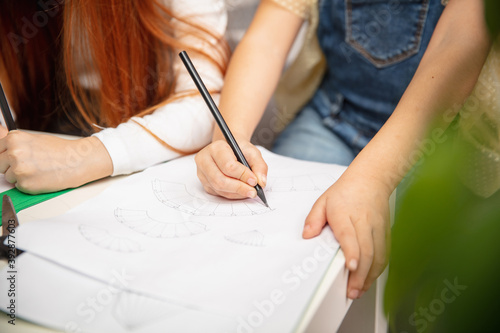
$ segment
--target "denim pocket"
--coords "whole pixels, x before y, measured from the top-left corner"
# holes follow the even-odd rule
[[[429,0],[346,0],[346,42],[374,65],[379,68],[391,65],[406,59],[414,54],[418,53],[429,6]]]

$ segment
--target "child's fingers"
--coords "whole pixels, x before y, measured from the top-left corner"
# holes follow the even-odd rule
[[[222,190],[215,190],[213,186],[206,178],[204,174],[200,173],[199,172],[198,177],[202,184],[205,191],[209,194],[216,196],[221,196],[230,199],[242,199],[250,197],[250,198],[254,198],[256,195],[256,193],[251,195],[247,192],[247,196],[243,196],[237,193],[229,192]],[[241,182],[237,182],[240,183],[241,185]]]
[[[253,187],[253,186],[257,185],[258,181],[257,177],[249,168],[245,167],[242,163],[238,162],[234,153],[228,144],[225,142],[218,141],[216,146],[213,147],[211,152],[213,160],[219,169],[223,174],[227,176],[241,181]]]
[[[304,227],[303,232],[303,238],[307,239],[312,238],[320,234],[323,228],[326,223],[326,213],[325,200],[323,196],[316,201],[307,217],[306,218]]]
[[[258,183],[263,187],[265,187],[267,183],[267,177],[268,167],[262,156],[261,152],[254,146],[252,145],[250,149],[245,149],[244,154],[253,172],[257,177]]]
[[[251,198],[255,198],[256,194],[256,190],[252,187],[237,179],[226,176],[218,167],[214,162],[210,164],[206,164],[203,168],[198,168],[198,177],[202,183],[205,189],[208,193],[217,195],[232,199]]]
[[[256,197],[256,192],[254,188],[246,184],[233,176],[234,170],[222,170],[217,162],[221,164],[234,164],[243,172],[248,169],[236,161],[236,158],[229,147],[225,142],[215,142],[198,153],[195,158],[197,166],[197,174],[205,189],[208,193],[226,197],[231,199],[252,198]]]
[[[359,246],[359,263],[357,269],[351,270],[348,282],[348,298],[355,299],[361,297],[366,278],[367,277],[373,262],[375,250],[371,227],[365,223],[361,222],[362,223],[357,222],[355,226],[357,238],[356,246]]]
[[[8,133],[8,129],[3,126],[0,125],[0,138],[1,138],[5,137]]]
[[[378,277],[384,270],[387,264],[389,251],[390,241],[390,229],[386,227],[387,231],[382,227],[373,230],[374,248],[375,253],[372,264],[364,285],[363,290],[366,291],[370,288],[371,285]]]
[[[360,250],[356,231],[351,220],[350,216],[341,212],[333,212],[327,216],[328,222],[344,254],[346,261],[346,266],[351,272],[356,270],[359,266],[360,260]]]
[[[15,184],[17,182],[17,178],[12,168],[9,167],[5,172],[5,179],[8,183]]]
[[[5,152],[0,153],[0,172],[1,174],[5,174],[7,170],[10,166],[10,161],[8,155],[8,153],[4,151]]]

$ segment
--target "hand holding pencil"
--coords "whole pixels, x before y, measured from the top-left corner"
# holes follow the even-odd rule
[[[244,169],[237,179],[241,179],[247,170],[251,172],[251,167],[233,135],[230,130],[200,77],[186,52],[182,51],[179,55],[200,93],[205,101],[217,124],[238,162],[239,162],[247,169]],[[254,193],[259,197],[266,206],[268,206],[266,198],[263,190],[256,179],[248,178],[249,185],[254,187],[256,191],[248,191],[246,196],[251,198],[255,197]],[[230,161],[232,159],[228,156],[227,157]]]
[[[198,177],[203,185],[206,192],[210,194],[224,197],[230,199],[256,198],[257,193],[253,186],[258,183],[263,187],[266,187],[268,166],[263,159],[260,151],[248,141],[243,139],[237,138],[239,145],[251,168],[246,167],[237,161],[235,156],[226,141],[223,139],[222,134],[216,134],[216,139],[209,145],[203,149],[196,155],[197,173]]]
[[[0,82],[0,106],[2,114],[4,118],[4,120],[9,131],[18,129],[13,118],[13,116],[6,97],[2,84]]]

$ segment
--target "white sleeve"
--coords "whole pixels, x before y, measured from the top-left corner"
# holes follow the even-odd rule
[[[212,115],[200,95],[182,98],[157,109],[152,114],[142,117],[134,117],[127,122],[121,124],[115,128],[107,128],[98,133],[94,134],[105,146],[112,160],[113,166],[113,175],[128,174],[177,157],[179,154],[165,147],[150,134],[131,120],[141,124],[171,146],[182,151],[192,151],[201,148],[210,142],[214,123]],[[189,17],[218,35],[223,36],[227,25],[227,16],[223,0],[174,0],[167,3],[174,13],[182,17]],[[223,83],[223,76],[218,67],[203,56],[189,55],[208,89],[219,92]],[[177,75],[176,91],[197,90],[179,57],[175,55],[174,71]],[[200,43],[200,41],[189,36],[178,36],[184,43]],[[219,98],[218,94],[211,95],[217,104]],[[209,50],[204,47],[205,52]]]

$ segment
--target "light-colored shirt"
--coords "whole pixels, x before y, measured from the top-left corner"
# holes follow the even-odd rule
[[[459,113],[458,132],[455,143],[455,147],[464,158],[461,165],[457,165],[458,173],[464,184],[477,195],[486,198],[500,190],[500,97],[500,51],[500,38],[492,48],[484,65],[475,87]]]
[[[307,19],[310,13],[312,6],[316,5],[317,1],[318,0],[270,0],[302,18]]]
[[[112,160],[113,166],[113,176],[142,170],[150,166],[179,157],[179,153],[169,150],[150,134],[142,128],[137,123],[145,127],[166,143],[171,146],[182,151],[192,151],[201,148],[210,142],[214,123],[213,118],[201,96],[197,95],[180,99],[159,108],[149,115],[142,117],[134,117],[130,120],[114,128],[107,128],[98,133],[94,134],[105,146]],[[177,17],[185,17],[205,27],[215,34],[223,37],[227,23],[227,16],[223,0],[173,0],[165,2]],[[217,66],[204,57],[190,53],[190,57],[207,87],[211,91],[220,91],[223,83],[223,75]],[[175,73],[177,77],[176,92],[190,90],[197,91],[193,82],[179,58],[176,55],[174,66]],[[183,35],[177,37],[182,41],[191,45],[200,41],[189,36]],[[204,51],[210,53],[210,46],[204,46]],[[218,100],[220,94],[213,94],[214,100]]]

